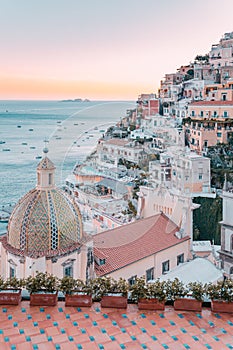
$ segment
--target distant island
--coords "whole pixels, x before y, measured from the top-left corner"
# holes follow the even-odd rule
[[[80,98],[76,98],[78,99],[69,99],[59,101],[61,102],[90,102],[90,100],[88,99],[84,99],[84,100]]]

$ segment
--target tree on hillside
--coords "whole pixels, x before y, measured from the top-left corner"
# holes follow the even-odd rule
[[[199,209],[195,210],[193,214],[193,225],[194,233],[193,231],[194,240],[210,240],[216,244],[221,244],[221,229],[219,223],[222,219],[222,199],[219,197],[213,198],[206,198],[198,197],[193,200],[196,203],[201,205]]]

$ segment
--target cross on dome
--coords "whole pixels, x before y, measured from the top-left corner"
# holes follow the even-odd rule
[[[45,155],[49,152],[48,146],[47,148],[46,143],[50,143],[49,142],[46,138],[44,141],[44,145],[43,152]]]
[[[48,149],[45,144],[49,142],[46,139],[44,140],[45,146],[43,150],[44,155],[43,159],[40,162],[37,167],[37,189],[50,189],[55,187],[55,167],[52,161],[47,157]]]

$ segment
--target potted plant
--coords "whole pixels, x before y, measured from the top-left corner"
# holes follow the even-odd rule
[[[139,309],[156,310],[164,310],[165,308],[165,303],[167,294],[166,293],[166,282],[164,281],[160,281],[158,278],[155,282],[147,283],[146,282],[144,277],[143,277],[136,279],[136,282],[134,286],[132,286],[132,295],[134,299],[137,299],[138,307]]]
[[[28,291],[29,291],[30,295],[30,305],[35,306],[35,305],[46,306],[54,306],[57,304],[57,300],[58,286],[59,285],[57,277],[50,274],[41,272],[37,272],[35,276],[34,277],[30,276],[25,280],[25,286]]]
[[[129,287],[130,297],[134,302],[139,303],[137,302],[141,299],[145,299],[149,298],[148,285],[147,285],[145,280],[145,276],[141,276],[143,277],[139,277],[135,278],[134,283]]]
[[[177,278],[173,279],[175,280],[169,280],[166,282],[167,296],[169,300],[175,301],[176,299],[183,298],[187,295],[188,291],[185,287],[184,283]]]
[[[86,282],[86,283],[79,279],[75,279],[72,277],[68,276],[64,276],[60,281],[59,288],[65,295],[65,306],[86,307],[84,306],[90,307],[92,303],[92,294],[91,296],[92,289],[90,283]]]
[[[106,290],[106,285],[108,281],[105,277],[98,277],[91,280],[90,279],[90,284],[92,291],[92,297],[94,301],[100,301]]]
[[[202,309],[202,302],[205,294],[205,290],[204,285],[200,282],[189,282],[185,287],[185,293],[186,294],[181,297],[180,296],[175,298],[174,303],[174,309],[177,310],[184,310],[200,312]]]
[[[211,300],[211,310],[214,312],[224,312],[233,313],[233,282],[231,279],[227,279],[223,281],[219,281],[215,284],[211,284],[213,283],[206,284],[206,291],[207,295]]]
[[[138,303],[138,308],[140,309],[157,310],[164,310],[165,306],[166,296],[167,296],[166,291],[166,283],[165,281],[161,281],[158,279],[154,282],[148,283],[147,284],[144,276],[143,276],[139,278],[136,278],[135,282],[130,288],[132,300],[133,300]]]
[[[168,298],[174,302],[174,309],[177,310],[183,310],[200,312],[202,307],[202,300],[205,293],[205,289],[201,282],[191,282],[186,285],[181,281],[177,278],[175,278],[175,279],[171,281],[171,280],[167,281],[167,288]]]
[[[125,279],[121,278],[117,281],[111,277],[104,277],[102,278],[98,278],[93,281],[92,284],[94,296],[98,301],[100,298],[101,307],[123,308],[127,308],[127,299],[128,287],[128,283]]]
[[[8,278],[5,282],[0,276],[0,304],[3,305],[17,305],[20,303],[21,299],[21,289],[23,286],[23,280],[22,280],[15,277]]]
[[[201,292],[203,287],[199,282],[190,282],[187,286],[181,281],[177,278],[173,279],[175,280],[168,280],[167,283],[167,287],[168,299],[172,300],[174,303],[174,309],[176,310],[201,311],[202,302],[201,301],[196,299],[194,295],[198,296]],[[195,291],[193,295],[192,291]],[[204,290],[203,288],[203,292],[204,294]]]

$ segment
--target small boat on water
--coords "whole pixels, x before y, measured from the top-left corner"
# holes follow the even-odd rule
[[[30,128],[29,131],[33,131],[33,128]]]
[[[3,223],[8,223],[9,219],[9,214],[8,216],[2,215],[4,216],[0,216],[0,222]]]
[[[6,142],[1,140],[0,143],[1,144],[5,144]]]
[[[36,149],[36,147],[34,146],[30,146],[30,149]]]
[[[23,142],[22,145],[27,145],[27,143],[25,142]]]
[[[39,155],[34,158],[36,159],[42,159],[42,156],[39,156]]]
[[[1,150],[6,152],[7,151],[12,151],[8,148],[4,148]]]
[[[21,128],[21,125],[17,125],[17,128]]]

